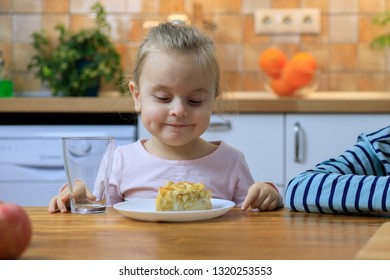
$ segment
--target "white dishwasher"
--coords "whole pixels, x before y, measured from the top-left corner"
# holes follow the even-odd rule
[[[0,201],[15,203],[24,206],[47,206],[50,199],[57,193],[59,188],[66,180],[63,163],[61,138],[68,136],[107,136],[114,137],[116,146],[127,144],[135,141],[137,137],[136,117],[124,117],[119,114],[81,113],[67,113],[63,114],[57,113],[6,113],[0,115],[0,164]]]

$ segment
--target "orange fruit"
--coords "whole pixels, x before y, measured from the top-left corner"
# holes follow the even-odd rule
[[[282,70],[286,63],[287,62],[287,58],[283,51],[277,48],[273,47],[272,48],[268,48],[263,51],[259,57],[259,67],[269,76],[273,78],[277,78],[281,76]]]
[[[282,75],[282,79],[291,86],[294,90],[297,89],[301,88],[311,83],[314,77],[315,72],[311,65],[307,63],[302,61],[291,60],[287,62],[285,67],[284,67]]]
[[[294,92],[294,88],[291,86],[284,80],[280,78],[276,79],[272,79],[270,82],[270,86],[274,93],[280,96],[289,96],[293,94]]]
[[[291,60],[305,63],[309,66],[314,70],[316,70],[317,66],[317,62],[315,58],[310,52],[302,51],[297,53],[291,58]]]

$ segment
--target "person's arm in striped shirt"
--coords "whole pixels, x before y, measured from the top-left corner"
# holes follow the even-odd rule
[[[341,213],[390,211],[390,195],[389,191],[390,179],[390,126],[372,133],[360,135],[356,144],[337,158],[325,161],[317,165],[314,169],[301,173],[290,181],[286,189],[285,199],[285,203],[288,208],[296,211],[330,213]]]

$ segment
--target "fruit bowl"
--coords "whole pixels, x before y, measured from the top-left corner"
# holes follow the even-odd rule
[[[304,96],[312,92],[317,90],[318,86],[316,77],[317,61],[311,53],[307,51],[301,51],[293,55],[290,60],[283,51],[275,47],[271,47],[262,52],[259,57],[259,67],[268,78],[268,80],[265,84],[265,90],[273,93],[279,96],[284,96],[288,97],[297,96]]]
[[[264,88],[266,92],[269,92],[281,97],[301,97],[306,96],[313,92],[315,92],[318,88],[318,83],[315,81],[301,88],[288,92],[277,92],[272,88],[270,80],[264,84]]]

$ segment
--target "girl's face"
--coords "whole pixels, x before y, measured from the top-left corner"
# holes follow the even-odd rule
[[[141,112],[142,123],[145,127],[153,136],[155,140],[170,146],[180,146],[188,144],[198,139],[208,127],[215,97],[215,85],[212,78],[202,75],[201,71],[196,67],[192,56],[184,54],[162,53],[151,53],[145,60],[138,87],[134,82],[130,82],[129,86],[134,100],[136,112]]]

